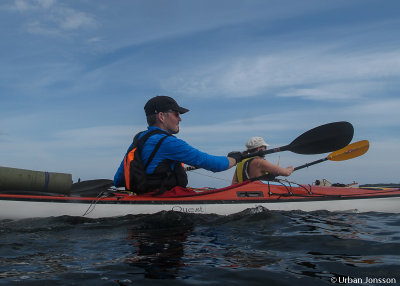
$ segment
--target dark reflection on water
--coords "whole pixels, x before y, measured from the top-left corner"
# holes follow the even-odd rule
[[[89,219],[77,217],[63,217],[14,221],[0,221],[0,285],[167,285],[173,284],[184,285],[296,285],[303,282],[309,285],[331,284],[332,279],[359,278],[391,278],[400,284],[400,215],[373,213],[364,214],[320,212],[307,213],[301,212],[276,212],[260,209],[254,209],[229,216],[182,214],[175,212],[163,212],[152,215],[143,215],[104,219]]]
[[[144,277],[158,279],[175,278],[179,277],[179,269],[185,265],[183,261],[184,251],[184,244],[193,227],[184,226],[186,227],[164,228],[138,231],[136,230],[131,230],[129,239],[131,240],[136,250],[126,258],[125,262],[132,266],[139,267],[144,269]]]

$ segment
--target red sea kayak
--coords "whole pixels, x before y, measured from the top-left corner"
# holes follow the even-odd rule
[[[298,210],[307,212],[320,210],[354,212],[377,212],[400,213],[400,188],[376,190],[378,189],[330,187],[297,184],[284,181],[249,181],[219,189],[188,189],[188,192],[168,192],[161,195],[154,195],[150,194],[140,195],[125,192],[111,187],[111,180],[95,180],[74,184],[69,195],[49,194],[36,192],[4,191],[0,192],[0,219],[20,219],[38,217],[63,216],[81,216],[96,218],[155,213],[162,211],[175,211],[191,213],[228,215],[252,208],[264,208],[270,210],[280,210],[285,211]]]

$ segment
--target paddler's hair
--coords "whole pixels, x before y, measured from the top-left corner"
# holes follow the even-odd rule
[[[258,148],[255,148],[248,150],[243,151],[242,154],[245,155],[255,153],[259,151],[257,150],[261,147],[256,147]],[[265,155],[260,155],[262,156],[258,155],[263,158],[265,157]]]
[[[146,116],[147,122],[149,126],[154,126],[156,124],[157,120],[157,114],[151,114]]]
[[[255,148],[248,150],[244,151],[243,153],[249,154],[257,152],[259,147],[256,148]]]

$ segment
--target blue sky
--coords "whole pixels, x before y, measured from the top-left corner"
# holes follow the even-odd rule
[[[112,178],[134,134],[146,128],[143,106],[154,95],[169,95],[191,111],[182,117],[180,137],[192,145],[211,154],[224,155],[233,150],[243,150],[245,143],[250,136],[262,136],[273,147],[286,145],[305,131],[322,124],[337,121],[350,121],[355,129],[353,142],[366,139],[370,141],[370,151],[359,158],[341,162],[328,161],[293,173],[291,180],[311,184],[316,178],[325,178],[333,182],[350,183],[354,181],[361,183],[399,183],[400,134],[400,36],[400,2],[393,0],[332,1],[178,0],[107,1],[101,0],[64,1],[59,0],[6,0],[0,2],[0,97],[0,166],[71,173],[74,179]],[[234,170],[218,173],[195,171],[188,176],[192,186],[223,186],[228,185]],[[272,163],[297,166],[328,155],[302,155],[283,152],[268,157]]]

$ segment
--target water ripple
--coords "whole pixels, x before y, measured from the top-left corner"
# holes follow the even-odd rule
[[[219,285],[223,283],[231,285],[291,285],[301,283],[312,285],[331,284],[332,279],[340,277],[390,277],[400,281],[400,215],[375,213],[358,214],[354,213],[310,212],[280,212],[257,208],[229,216],[186,214],[175,212],[162,212],[151,215],[142,215],[103,219],[92,219],[66,216],[51,218],[14,221],[6,220],[0,221],[0,284],[13,285],[161,285],[173,282],[182,285]]]

